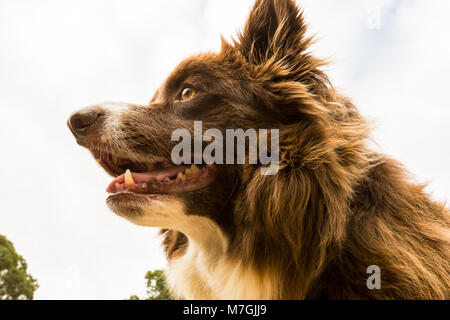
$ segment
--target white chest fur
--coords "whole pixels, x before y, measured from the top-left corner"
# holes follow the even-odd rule
[[[181,231],[188,238],[189,244],[185,254],[171,261],[166,271],[169,285],[178,297],[186,299],[271,299],[277,296],[270,276],[265,276],[255,271],[253,266],[243,265],[239,259],[231,259],[228,254],[229,242],[222,230],[213,220],[200,216],[186,214],[184,204],[178,199],[168,197],[161,200],[153,200],[144,206],[142,215],[135,217],[127,217],[131,221],[139,225],[156,227]]]
[[[201,243],[190,240],[189,247],[184,255],[170,262],[166,272],[169,284],[176,295],[185,299],[224,299],[229,300],[270,299],[274,297],[274,287],[270,277],[266,277],[257,273],[249,266],[242,265],[240,261],[234,261],[227,256],[228,242],[218,226],[210,220],[209,228],[206,228],[203,233],[205,237]]]

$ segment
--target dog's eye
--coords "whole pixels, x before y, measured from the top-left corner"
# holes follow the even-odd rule
[[[195,95],[196,93],[194,89],[187,87],[188,88],[184,88],[181,94],[181,100],[185,101],[188,100],[192,99]]]

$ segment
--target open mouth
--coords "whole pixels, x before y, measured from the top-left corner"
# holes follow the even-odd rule
[[[107,192],[113,195],[123,193],[132,193],[141,195],[164,194],[191,192],[208,186],[214,180],[216,168],[212,165],[201,164],[197,165],[174,165],[169,161],[164,161],[144,163],[135,162],[130,159],[117,157],[109,153],[100,153],[92,152],[98,163],[111,175],[116,178],[107,186]]]

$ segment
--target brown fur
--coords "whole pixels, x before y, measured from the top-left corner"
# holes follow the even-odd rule
[[[306,26],[294,0],[257,0],[242,32],[232,44],[222,41],[221,53],[207,53],[192,57],[181,63],[155,95],[149,106],[132,106],[122,114],[117,124],[124,139],[110,138],[109,148],[143,162],[168,158],[171,149],[170,134],[176,128],[192,129],[192,120],[203,120],[204,130],[208,128],[280,128],[280,170],[275,176],[261,176],[257,165],[233,166],[218,166],[218,178],[213,184],[204,189],[175,196],[185,204],[187,213],[205,217],[215,222],[225,234],[228,242],[228,249],[218,261],[252,270],[263,288],[270,286],[270,299],[450,299],[450,214],[444,205],[435,202],[424,192],[423,187],[412,182],[404,168],[395,161],[370,150],[367,145],[369,126],[349,100],[338,93],[320,69],[325,63],[308,53],[311,39],[306,37]],[[164,246],[170,263],[188,254],[189,238],[180,231],[164,229]],[[381,269],[381,290],[368,290],[366,268],[377,264]],[[201,92],[193,101],[180,103],[176,98],[186,82]],[[131,210],[131,206],[124,206],[114,209],[123,213]],[[133,212],[138,215],[141,209],[134,205]]]
[[[310,120],[288,126],[282,132],[282,170],[274,177],[259,176],[256,168],[248,167],[244,169],[242,191],[235,204],[234,238],[230,247],[236,261],[252,264],[263,274],[273,274],[276,278],[277,294],[272,298],[293,299],[315,298],[420,299],[450,299],[450,219],[448,211],[443,205],[433,202],[420,186],[413,184],[409,179],[405,170],[395,161],[368,151],[365,142],[368,132],[368,126],[348,100],[341,96],[330,86],[327,77],[317,68],[325,64],[305,52],[311,41],[304,38],[306,27],[293,1],[257,1],[236,47],[223,43],[222,55],[235,64],[252,66],[245,76],[256,79],[262,86],[262,91],[256,94],[270,108],[285,115],[298,112]],[[371,265],[379,265],[382,271],[382,290],[368,290],[366,286],[366,268]],[[168,236],[165,244],[169,249],[173,243]],[[269,34],[269,38],[257,47],[258,40],[265,40]]]

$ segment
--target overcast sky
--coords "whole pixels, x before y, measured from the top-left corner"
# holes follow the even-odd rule
[[[105,189],[110,179],[97,165],[87,151],[77,146],[65,123],[71,112],[81,107],[104,101],[122,101],[146,104],[154,91],[180,60],[194,53],[207,50],[219,50],[221,33],[228,39],[243,25],[252,0],[157,0],[25,1],[0,0],[0,186],[0,233],[7,236],[29,263],[29,271],[39,280],[40,288],[36,293],[36,299],[122,299],[134,294],[145,294],[144,275],[147,270],[164,267],[166,263],[155,230],[134,226],[109,212],[105,204],[106,194]],[[414,173],[418,181],[431,183],[429,189],[437,200],[450,199],[450,80],[450,45],[448,40],[450,0],[399,0],[300,0],[312,33],[319,35],[314,50],[318,56],[331,58],[333,62],[328,68],[335,85],[354,100],[363,114],[376,124],[374,136],[378,144],[378,149],[399,159]]]

